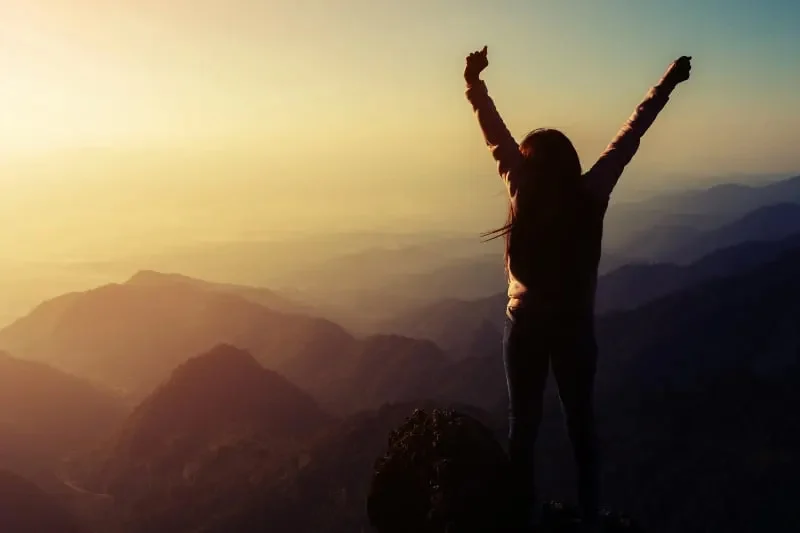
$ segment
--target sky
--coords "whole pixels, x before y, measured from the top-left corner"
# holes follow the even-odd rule
[[[796,149],[800,127],[800,3],[795,1],[675,0],[668,2],[621,0],[409,0],[402,2],[381,0],[0,0],[0,257],[82,248],[109,252],[149,244],[345,228],[486,229],[503,222],[503,191],[464,95],[463,56],[487,44],[490,64],[483,76],[506,122],[517,137],[538,126],[558,127],[570,136],[588,167],[673,58],[693,55],[692,80],[677,89],[624,176],[618,195],[623,199],[666,188],[688,187],[747,176],[787,176],[800,173],[800,150]]]

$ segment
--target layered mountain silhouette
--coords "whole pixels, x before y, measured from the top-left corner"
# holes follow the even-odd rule
[[[109,285],[83,293],[66,295],[43,304],[31,313],[0,332],[0,346],[8,347],[27,358],[46,361],[75,373],[93,378],[132,393],[133,398],[141,398],[167,377],[175,366],[219,343],[228,343],[248,350],[263,366],[277,370],[315,397],[326,407],[338,412],[346,412],[415,397],[421,380],[439,370],[446,362],[445,354],[431,342],[392,335],[381,335],[357,338],[333,322],[323,319],[274,311],[238,294],[242,289],[234,285],[234,294],[228,293],[229,286],[216,286],[212,291],[202,282],[188,278],[145,273],[122,285]]]
[[[775,260],[786,252],[800,247],[800,231],[786,238],[775,240],[746,242],[717,250],[689,265],[666,263],[634,263],[618,268],[598,278],[596,312],[601,315],[608,312],[633,309],[663,296],[715,279],[744,273]],[[491,297],[468,301],[452,299],[441,301],[404,314],[384,323],[383,330],[418,338],[430,339],[457,358],[486,355],[488,350],[497,350],[497,340],[502,332],[507,297],[503,292]]]
[[[605,246],[606,250],[628,255],[624,250],[634,250],[643,246],[647,249],[654,250],[652,243],[648,243],[648,234],[657,243],[669,244],[674,237],[681,238],[697,231],[712,230],[734,222],[752,212],[768,206],[785,203],[800,204],[800,175],[764,185],[721,184],[707,189],[693,190],[670,194],[662,194],[648,200],[613,205],[606,218]]]
[[[146,287],[164,288],[168,290],[173,287],[183,285],[196,289],[212,292],[236,295],[275,311],[297,314],[314,314],[311,308],[303,304],[292,301],[283,295],[265,288],[225,283],[217,283],[201,280],[175,273],[169,274],[148,270],[138,272],[127,281],[127,285]]]
[[[800,456],[797,452],[800,418],[789,406],[800,402],[800,278],[800,247],[781,253],[776,259],[741,274],[706,281],[660,298],[632,310],[601,317],[598,322],[600,358],[597,386],[598,410],[607,447],[605,484],[609,506],[642,518],[648,531],[698,531],[710,529],[791,531],[799,519],[789,502],[800,496],[789,480],[800,477]],[[548,393],[540,443],[542,491],[555,499],[570,499],[571,462],[555,395]],[[468,370],[452,370],[451,395],[488,406],[497,405],[497,416],[502,420],[505,391],[499,355],[462,361]],[[490,341],[499,344],[499,336]]]
[[[486,355],[480,351],[486,347],[482,341],[487,337],[495,337],[502,332],[505,309],[508,299],[504,291],[493,296],[474,300],[449,299],[430,304],[403,314],[383,324],[381,329],[416,338],[430,339],[457,358],[468,357],[472,355]]]
[[[800,379],[800,269],[800,249],[796,249],[765,265],[744,274],[708,282],[662,298],[637,309],[607,317],[598,323],[601,351],[598,390],[608,421],[607,438],[613,442],[621,479],[631,476],[625,483],[638,489],[638,497],[629,492],[625,498],[636,503],[636,515],[649,517],[649,524],[658,530],[674,531],[691,526],[693,530],[709,529],[790,531],[799,518],[796,511],[786,508],[786,502],[800,495],[788,482],[800,475],[800,456],[796,453],[800,428],[800,416],[784,407],[800,401],[797,386]],[[697,514],[697,501],[703,501],[704,515]],[[664,500],[670,501],[671,509],[658,509]],[[711,500],[704,494],[716,494]]]
[[[361,334],[375,333],[378,323],[398,313],[455,294],[463,294],[467,299],[489,295],[500,289],[504,283],[500,243],[483,244],[477,235],[470,239],[429,243],[423,245],[377,248],[334,258],[310,270],[298,274],[293,281],[296,298],[315,302],[324,315]],[[353,276],[353,272],[359,272],[359,276]]]
[[[781,254],[780,258],[745,273],[711,281],[661,298],[631,311],[609,315],[598,322],[599,335],[607,351],[616,355],[615,362],[619,364],[623,355],[632,369],[636,368],[638,382],[656,380],[662,383],[670,379],[687,380],[694,376],[730,368],[737,368],[755,371],[771,368],[780,372],[796,363],[800,344],[800,304],[797,297],[800,290],[800,247]],[[619,367],[614,375],[620,376]]]
[[[609,249],[623,254],[630,259],[626,262],[658,261],[685,264],[699,259],[708,254],[720,249],[751,241],[770,241],[783,239],[800,231],[800,197],[794,202],[786,201],[756,208],[729,222],[708,227],[695,225],[676,216],[674,222],[649,225],[643,225],[641,230],[627,241],[624,246]]]
[[[338,412],[346,413],[376,406],[389,401],[401,401],[427,396],[431,386],[429,380],[431,376],[439,375],[447,366],[449,362],[443,351],[432,342],[393,335],[377,335],[353,340],[338,351],[322,349],[307,352],[281,368],[288,378],[308,391],[325,405]]]
[[[780,240],[800,232],[800,203],[781,203],[759,208],[751,212],[731,223],[715,229],[701,232],[683,239],[678,239],[670,246],[666,246],[656,253],[658,257],[684,263],[696,260],[713,251],[732,246],[743,242]]]
[[[174,447],[184,444],[191,448],[234,432],[278,434],[291,438],[306,438],[330,421],[330,416],[323,412],[312,398],[275,372],[265,369],[247,352],[223,343],[204,354],[191,358],[173,371],[170,377],[142,402],[129,417],[115,448],[116,452],[132,458],[148,459],[154,450],[159,450],[165,442]]]
[[[456,407],[497,430],[497,425],[488,412],[458,404],[417,401],[411,403],[387,404],[378,409],[360,413],[347,418],[316,441],[309,451],[305,465],[292,477],[266,490],[253,492],[251,499],[240,501],[235,511],[215,518],[204,532],[219,533],[234,531],[245,533],[264,531],[291,531],[296,533],[370,531],[366,511],[367,496],[375,462],[385,451],[390,433],[416,408]]]
[[[641,264],[630,264],[615,270],[601,277],[598,282],[596,309],[599,314],[609,311],[631,309],[657,298],[710,279],[739,274],[775,259],[785,251],[800,247],[800,232],[782,240],[748,242],[718,250],[689,265],[680,265],[669,263]]]
[[[800,231],[800,176],[762,186],[725,185],[685,193],[661,195],[651,200],[613,206],[607,215],[604,251],[599,271],[603,274],[633,262],[659,262],[687,264],[717,250],[749,241],[765,241],[781,239]],[[413,314],[415,310],[455,297],[467,300],[483,298],[504,290],[500,241],[480,245],[476,245],[460,256],[424,246],[383,250],[375,249],[340,258],[329,273],[326,265],[314,271],[308,271],[301,281],[318,280],[313,290],[306,293],[311,298],[320,298],[331,302],[326,315],[358,328],[359,332],[386,331],[385,325],[396,316]],[[349,276],[353,269],[364,272],[368,279],[356,279]]]
[[[692,215],[713,215],[722,219],[726,216],[736,218],[748,212],[767,206],[785,202],[792,202],[797,203],[800,199],[800,175],[762,185],[721,184],[706,189],[682,192],[673,194],[661,195],[649,201],[640,203],[639,207],[646,207],[654,211],[671,212]]]
[[[478,236],[461,236],[422,239],[412,243],[404,243],[394,235],[385,235],[383,243],[375,243],[367,248],[347,253],[341,253],[321,261],[316,265],[300,269],[286,280],[302,291],[311,290],[332,294],[342,291],[368,291],[384,289],[392,292],[394,284],[403,283],[415,276],[422,280],[442,280],[441,272],[454,268],[458,270],[465,269],[464,265],[472,261],[482,264],[487,262],[487,254],[499,252],[502,248],[501,242],[481,246]],[[362,276],[353,276],[354,271],[362,272]]]
[[[97,479],[88,480],[93,486],[114,496],[134,530],[179,531],[190,526],[194,515],[205,518],[220,510],[219,506],[233,495],[242,498],[255,486],[276,482],[296,468],[296,460],[305,443],[328,428],[334,421],[310,396],[276,373],[265,369],[248,353],[228,345],[220,345],[205,354],[192,358],[175,369],[169,379],[142,402],[130,416],[111,447]],[[191,509],[186,516],[178,515]]]
[[[0,358],[0,447],[9,466],[20,457],[39,468],[53,468],[67,442],[79,448],[106,437],[108,445],[69,471],[69,490],[85,491],[113,506],[128,533],[234,532],[341,532],[366,530],[365,498],[373,463],[385,448],[388,434],[415,408],[428,408],[464,402],[486,409],[475,414],[502,439],[505,432],[505,381],[499,351],[505,294],[474,300],[447,300],[400,317],[389,335],[355,336],[331,321],[305,316],[280,305],[293,305],[280,294],[236,285],[210,284],[181,276],[144,272],[124,283],[53,299],[0,333],[0,345],[27,359]],[[800,403],[800,246],[797,235],[776,239],[784,228],[768,223],[796,210],[790,203],[776,208],[774,200],[748,222],[732,232],[758,240],[716,249],[726,238],[723,226],[702,229],[715,251],[688,265],[664,263],[631,265],[602,276],[598,290],[600,362],[596,393],[604,447],[604,505],[631,513],[654,533],[717,530],[791,532],[800,521],[796,505],[800,472],[800,418],[791,407]],[[567,501],[573,498],[572,460],[563,430],[557,396],[548,390],[541,435],[538,471],[543,497]],[[126,420],[118,399],[110,415],[97,408],[112,394],[28,357],[138,393],[144,399]],[[387,401],[403,403],[372,410]],[[18,387],[33,380],[47,385]],[[740,217],[736,207],[724,216]],[[114,420],[125,421],[115,432]]]
[[[598,319],[598,335],[616,366],[613,375],[617,377],[636,365],[643,378],[666,379],[668,369],[677,376],[688,376],[687,370],[698,371],[703,367],[717,368],[744,363],[734,355],[744,351],[753,352],[753,345],[742,339],[761,340],[766,348],[772,346],[793,346],[800,334],[795,295],[800,279],[800,247],[791,246],[796,238],[773,246],[749,245],[730,249],[695,265],[697,269],[689,279],[705,279],[627,311],[616,311]],[[495,313],[504,296],[471,302],[446,313],[425,313],[424,317],[441,319],[436,332],[443,331],[448,335],[434,340],[446,347],[457,331],[474,333],[481,330],[480,325]],[[499,346],[502,329],[498,326],[484,329],[485,339],[471,339],[485,346]],[[744,272],[727,272],[723,261],[728,257],[737,258]],[[492,357],[471,357],[468,365],[492,361]],[[784,360],[790,363],[796,354],[788,348]],[[777,354],[771,354],[763,360],[775,363]],[[503,317],[501,308],[500,316],[493,319],[502,325]],[[477,375],[487,378],[490,374],[475,370]],[[494,374],[503,369],[493,364]],[[764,254],[758,260],[754,251],[759,251]],[[633,290],[637,284],[634,280],[628,287]],[[456,305],[453,301],[442,306]],[[754,265],[757,260],[765,264]]]
[[[56,501],[34,484],[6,470],[0,470],[0,527],[4,532],[15,533],[90,533],[75,518]]]
[[[17,359],[0,351],[0,468],[5,467],[45,484],[55,483],[54,473],[58,463],[70,453],[93,447],[106,437],[127,414],[127,409],[120,398],[90,383],[40,363]]]
[[[130,283],[108,285],[82,293],[69,294],[44,303],[27,316],[0,331],[0,346],[22,357],[46,362],[82,376],[86,376],[119,388],[140,398],[166,377],[173,368],[190,357],[220,343],[227,342],[250,349],[265,363],[273,367],[313,347],[334,347],[353,338],[342,328],[326,320],[274,311],[249,299],[220,290],[210,290],[201,283],[188,282],[182,278],[162,278],[157,283],[147,274],[148,282],[143,282],[143,277],[135,277]]]
[[[478,298],[494,294],[505,282],[503,274],[502,253],[494,243],[488,245],[476,241],[476,247],[479,252],[485,249],[484,253],[473,258],[462,258],[454,260],[447,264],[424,272],[405,275],[392,284],[392,290],[409,294],[421,299],[428,299],[432,297],[442,298],[448,295],[458,294],[467,299]]]

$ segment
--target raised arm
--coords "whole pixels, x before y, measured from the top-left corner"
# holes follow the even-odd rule
[[[689,78],[691,66],[691,57],[683,56],[670,65],[665,74],[657,84],[648,91],[643,101],[639,104],[594,165],[586,175],[587,184],[594,193],[604,199],[608,199],[624,169],[634,156],[640,146],[640,140],[649,128],[668,101],[671,93],[676,86]]]
[[[466,59],[466,66],[464,75],[467,86],[466,95],[474,110],[487,145],[498,165],[498,172],[504,180],[508,181],[509,173],[518,165],[522,158],[518,145],[504,123],[488,93],[486,85],[479,77],[481,71],[488,66],[487,47],[485,46],[481,51],[470,54]]]

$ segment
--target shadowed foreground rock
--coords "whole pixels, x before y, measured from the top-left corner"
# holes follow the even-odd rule
[[[434,410],[430,414],[417,409],[401,426],[390,435],[387,454],[377,461],[367,505],[370,522],[381,533],[417,533],[507,531],[506,517],[510,516],[508,489],[509,464],[505,453],[488,428],[472,417],[450,410]]]
[[[429,413],[416,409],[390,436],[387,453],[377,460],[367,503],[368,516],[372,525],[379,533],[506,533],[512,532],[509,484],[510,465],[506,454],[489,429],[471,416],[451,410],[434,410]],[[545,533],[568,533],[581,531],[581,524],[576,510],[557,503],[549,503],[543,507],[541,531]],[[601,521],[602,531],[608,533],[637,533],[642,531],[625,517],[605,512]]]

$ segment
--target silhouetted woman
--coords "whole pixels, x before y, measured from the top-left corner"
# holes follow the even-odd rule
[[[593,388],[597,356],[594,328],[594,302],[604,217],[612,190],[639,146],[640,140],[668,100],[673,88],[690,77],[690,57],[682,57],[671,64],[663,77],[648,93],[591,169],[583,174],[576,149],[564,134],[554,129],[535,129],[518,145],[499,115],[479,75],[488,64],[487,47],[466,57],[466,94],[476,114],[485,139],[509,193],[508,224],[485,236],[505,238],[509,298],[503,347],[510,407],[509,453],[515,472],[515,491],[521,520],[531,523],[535,514],[533,451],[542,412],[542,398],[550,363],[557,383],[578,470],[578,497],[587,525],[595,523],[598,511],[599,475],[593,408]]]

